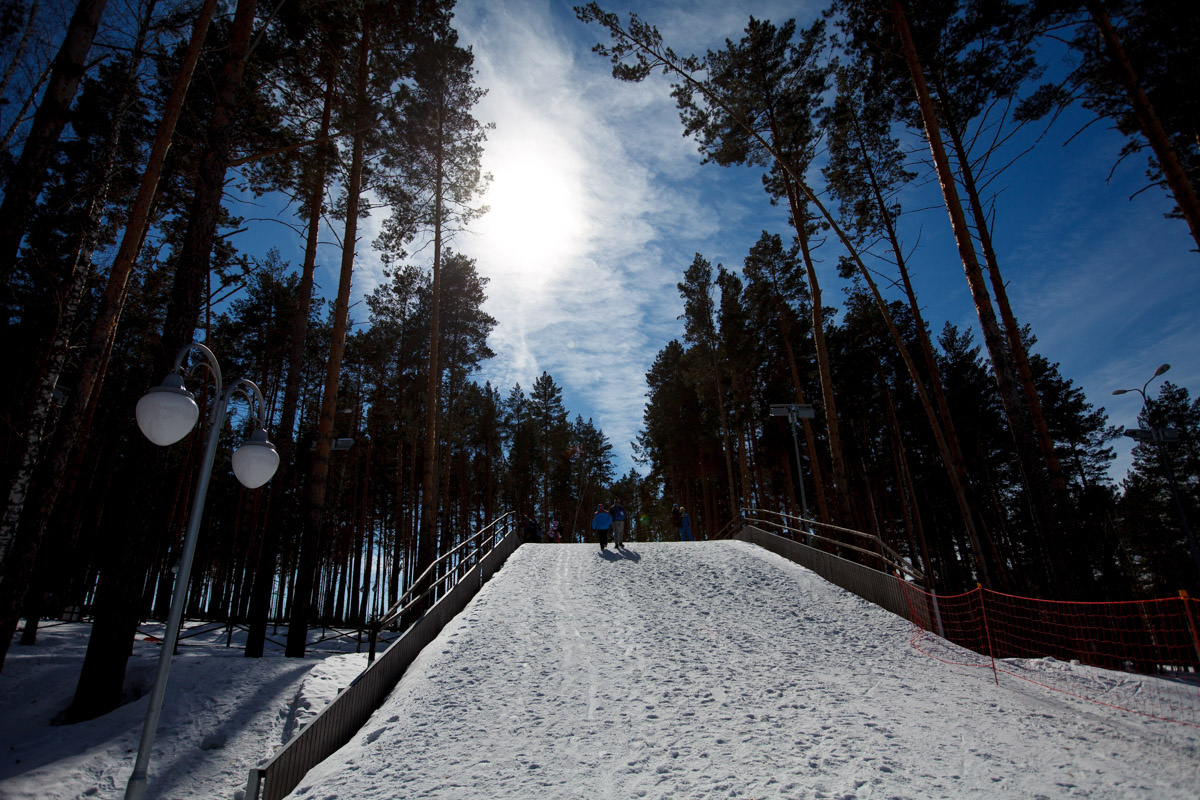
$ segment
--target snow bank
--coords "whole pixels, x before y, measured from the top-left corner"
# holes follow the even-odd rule
[[[284,659],[277,651],[262,659],[244,659],[236,636],[233,647],[226,648],[224,629],[184,640],[180,653],[174,660],[149,772],[147,798],[232,798],[244,788],[249,768],[273,754],[289,734],[306,722],[365,666],[366,655],[313,651],[307,659]],[[37,646],[12,645],[0,681],[0,800],[67,800],[71,798],[122,798],[135,760],[159,649],[139,635],[126,675],[126,695],[139,698],[96,720],[67,726],[51,724],[71,702],[90,631],[89,625],[63,624],[40,628]],[[145,627],[146,631],[160,637],[162,625]]]

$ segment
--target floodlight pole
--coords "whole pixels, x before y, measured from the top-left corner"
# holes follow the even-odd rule
[[[813,418],[814,414],[812,406],[793,403],[787,404],[772,404],[771,409],[771,416],[787,416],[791,426],[795,456],[797,464],[797,474],[800,491],[802,518],[808,523],[808,513],[802,465],[798,441],[797,427],[801,418]],[[809,534],[813,533],[809,524]]]

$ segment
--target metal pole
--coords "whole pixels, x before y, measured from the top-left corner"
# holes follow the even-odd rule
[[[789,407],[789,419],[792,429],[794,447],[797,464],[797,473],[800,491],[802,510],[802,518],[807,521],[808,515],[805,486],[800,453],[798,442],[797,426],[798,422],[797,410],[795,406]],[[810,524],[808,533],[812,533]]]
[[[196,486],[193,504],[185,536],[184,547],[173,593],[171,607],[136,761],[126,789],[125,800],[142,800],[146,790],[148,766],[154,742],[172,659],[185,606],[189,580],[212,467],[230,395],[238,384],[234,384],[225,394],[221,394],[220,376],[218,370],[215,374],[218,398]]]

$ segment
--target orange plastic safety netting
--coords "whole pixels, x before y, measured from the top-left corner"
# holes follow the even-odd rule
[[[1200,601],[1182,595],[1158,600],[1118,602],[1079,602],[1049,601],[1004,594],[980,588],[964,594],[938,597],[907,583],[900,582],[914,622],[912,646],[929,656],[947,663],[993,669],[998,681],[1000,673],[1098,703],[1161,719],[1200,727]]]

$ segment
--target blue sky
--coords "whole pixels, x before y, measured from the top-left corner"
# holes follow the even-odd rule
[[[567,409],[595,421],[611,439],[621,473],[633,466],[629,444],[641,426],[646,371],[665,342],[682,335],[677,282],[697,251],[714,263],[738,266],[762,229],[788,235],[784,214],[769,204],[756,171],[701,165],[694,143],[685,138],[665,78],[634,85],[614,81],[607,61],[589,52],[603,32],[576,20],[569,2],[459,0],[455,26],[475,52],[479,85],[489,90],[476,116],[497,126],[490,134],[484,165],[495,176],[487,201],[493,211],[453,242],[490,278],[488,310],[499,322],[490,341],[496,354],[479,376],[506,391],[517,381],[527,390],[544,369],[562,386]],[[1016,314],[1038,335],[1038,350],[1083,388],[1092,403],[1108,408],[1111,423],[1133,425],[1141,402],[1136,394],[1112,398],[1111,389],[1141,385],[1161,362],[1173,365],[1166,378],[1194,390],[1200,383],[1199,260],[1184,222],[1162,218],[1170,202],[1155,188],[1128,199],[1144,185],[1144,160],[1131,157],[1109,176],[1123,139],[1099,123],[1062,147],[1062,143],[1088,118],[1080,112],[1054,126],[1037,148],[996,181],[995,244]],[[977,329],[976,317],[936,184],[927,183],[906,193],[902,230],[920,300],[936,333],[944,321]],[[739,36],[750,15],[780,23],[792,16],[805,25],[820,11],[818,4],[789,2],[643,3],[635,8],[677,52],[702,52]],[[380,281],[378,257],[365,245],[373,227],[370,223],[359,246],[354,292],[358,300]],[[825,302],[837,305],[845,283],[836,276],[837,252],[831,242],[818,252]],[[330,248],[317,278],[329,293],[336,288],[337,257]],[[1115,476],[1124,475],[1132,441],[1119,442]],[[624,16],[629,7],[601,3]]]

